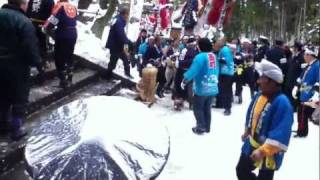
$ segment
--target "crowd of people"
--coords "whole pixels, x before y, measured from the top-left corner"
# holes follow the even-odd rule
[[[124,7],[119,9],[119,14],[113,19],[106,45],[110,52],[110,59],[105,77],[110,78],[119,58],[123,61],[125,74],[128,78],[132,78],[131,69],[136,67],[141,78],[149,78],[154,75],[154,82],[148,81],[142,81],[153,85],[151,89],[159,98],[163,98],[166,94],[171,94],[173,102],[173,108],[178,111],[182,109],[185,101],[189,102],[189,108],[193,110],[197,125],[191,130],[198,135],[210,132],[211,116],[212,107],[223,108],[225,117],[231,115],[233,102],[241,104],[243,100],[242,93],[245,83],[249,86],[252,101],[248,110],[243,138],[244,143],[241,156],[237,168],[237,175],[239,179],[256,179],[251,171],[256,168],[260,169],[259,178],[272,179],[274,171],[280,167],[284,152],[289,144],[293,119],[293,112],[297,111],[298,126],[295,137],[306,137],[308,133],[308,123],[314,110],[311,102],[319,101],[319,51],[311,45],[297,42],[291,47],[287,45],[281,40],[275,40],[271,48],[269,39],[261,35],[257,41],[240,38],[227,42],[227,37],[215,37],[211,39],[200,36],[188,27],[185,35],[166,38],[159,33],[142,29],[137,40],[131,43],[125,32],[130,10]],[[0,11],[0,84],[6,85],[0,89],[0,133],[7,133],[11,128],[11,136],[13,140],[18,140],[27,134],[21,128],[25,115],[30,86],[28,82],[31,66],[36,66],[40,74],[44,74],[45,58],[48,44],[46,34],[50,34],[51,29],[55,28],[54,37],[54,57],[61,88],[68,88],[72,83],[72,74],[73,64],[72,57],[77,37],[76,23],[77,9],[66,0],[61,0],[56,4],[51,0],[44,1],[36,0],[30,0],[28,4],[26,0],[8,0],[8,4],[4,5]],[[152,72],[147,68],[154,68]],[[235,93],[232,89],[235,84]]]
[[[283,92],[286,94],[295,110],[298,109],[300,102],[307,101],[312,97],[306,100],[297,100],[297,96],[293,92],[301,83],[299,77],[304,73],[310,72],[305,70],[310,61],[315,62],[313,66],[318,67],[318,61],[312,61],[317,59],[317,49],[311,45],[306,45],[296,42],[290,47],[281,40],[275,40],[274,44],[271,48],[268,38],[261,35],[257,41],[251,41],[245,38],[233,40],[227,43],[225,37],[210,39],[212,50],[219,64],[219,74],[218,78],[219,90],[214,103],[217,108],[225,108],[224,115],[231,115],[232,102],[242,103],[242,91],[245,84],[249,86],[252,99],[259,89],[257,84],[258,74],[254,67],[254,63],[266,59],[279,67],[284,75],[284,81],[282,87]],[[124,62],[126,77],[133,78],[130,74],[130,64],[138,70],[141,78],[142,76],[142,71],[149,64],[157,68],[157,82],[158,84],[156,93],[159,98],[163,98],[165,93],[172,93],[172,98],[176,102],[174,108],[180,110],[182,101],[188,101],[192,106],[192,101],[190,101],[190,93],[187,92],[192,86],[187,85],[185,89],[181,88],[184,73],[189,69],[196,56],[200,53],[199,47],[197,43],[200,38],[196,33],[179,37],[166,38],[160,34],[154,33],[150,33],[146,30],[142,29],[136,42],[130,42],[124,31],[125,23],[124,19],[128,18],[128,12],[125,8],[122,13],[116,17],[115,23],[111,28],[110,33],[106,47],[110,49],[111,54],[124,54],[119,56]],[[309,86],[315,86],[310,89],[310,94],[314,94],[318,87],[317,78],[317,72],[312,72],[313,79]],[[116,62],[118,58],[111,58],[109,65],[109,73],[113,70]],[[119,53],[113,50],[119,46]],[[232,91],[233,84],[235,84],[235,92]],[[115,35],[122,38],[121,42]],[[118,23],[122,24],[119,27]]]
[[[319,52],[311,45],[306,45],[296,42],[291,48],[281,40],[276,40],[271,48],[268,38],[260,36],[257,42],[243,38],[227,42],[225,37],[217,37],[212,39],[198,37],[196,33],[186,35],[167,39],[156,33],[151,34],[143,28],[136,42],[130,42],[126,37],[122,42],[121,47],[127,47],[122,50],[126,55],[124,62],[126,75],[131,61],[132,67],[136,66],[143,80],[145,74],[150,79],[151,73],[144,74],[145,70],[152,67],[155,76],[153,86],[158,97],[163,98],[165,93],[172,93],[175,110],[181,110],[184,101],[188,101],[196,119],[196,126],[191,129],[194,133],[199,135],[210,132],[212,104],[215,99],[215,107],[224,109],[224,115],[228,116],[231,114],[232,104],[235,100],[233,90],[233,83],[236,87],[235,94],[238,103],[242,104],[242,91],[245,84],[249,86],[252,100],[247,112],[244,134],[242,135],[243,145],[236,171],[239,180],[260,179],[273,179],[275,170],[280,168],[284,154],[287,150],[291,136],[294,111],[297,111],[298,128],[295,137],[306,137],[308,133],[308,123],[315,108],[310,106],[309,102],[319,103],[319,82],[320,78],[319,69]],[[120,26],[115,22],[110,31],[122,32],[125,37],[124,31],[116,30],[112,28],[124,28],[124,25]],[[127,17],[129,13],[124,10],[119,16]],[[258,176],[251,171],[259,169]],[[150,83],[152,81],[143,81],[143,83]],[[131,48],[134,53],[129,54]]]

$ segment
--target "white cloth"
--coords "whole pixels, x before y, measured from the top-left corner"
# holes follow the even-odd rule
[[[276,65],[264,59],[260,62],[261,63],[257,62],[255,64],[255,68],[259,74],[260,76],[264,75],[280,84],[284,82],[283,81],[284,77],[282,72],[280,68]]]
[[[292,91],[292,96],[294,99],[298,99],[297,95],[298,91],[298,88],[299,87],[295,86]]]

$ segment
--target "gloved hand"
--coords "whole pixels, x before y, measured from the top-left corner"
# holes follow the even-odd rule
[[[219,61],[220,64],[227,64],[226,60],[224,58],[220,58]]]
[[[301,68],[304,69],[306,68],[308,64],[307,63],[303,63],[302,65],[301,63]]]
[[[314,84],[313,88],[316,92],[320,92],[320,86],[318,82]]]
[[[285,58],[281,58],[280,61],[281,64],[286,64],[287,63],[287,59]]]
[[[129,52],[129,46],[130,45],[126,44],[124,46],[124,51],[127,56],[128,56]]]
[[[298,88],[299,87],[295,86],[292,91],[292,96],[294,99],[298,99],[297,95],[298,91]]]
[[[181,83],[181,89],[184,90],[185,90],[185,89],[187,85],[187,83],[184,79]]]
[[[143,61],[143,55],[141,54],[139,54],[138,57],[139,64],[142,65]]]
[[[161,66],[165,67],[166,65],[166,61],[161,61]]]
[[[313,96],[306,102],[303,102],[304,105],[314,108],[317,108],[319,106],[320,98],[319,93],[317,92],[315,92]]]
[[[48,34],[47,29],[46,28],[42,26],[41,28],[41,32],[44,34]]]
[[[178,70],[179,66],[179,60],[176,60],[175,62],[175,66]]]

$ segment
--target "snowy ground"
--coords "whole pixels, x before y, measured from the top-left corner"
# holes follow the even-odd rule
[[[173,111],[173,104],[169,96],[160,100],[151,108],[159,118],[158,120],[166,124],[171,134],[171,153],[168,163],[158,179],[161,180],[210,180],[214,179],[221,180],[232,180],[236,179],[235,168],[240,154],[240,150],[242,143],[240,139],[243,129],[246,111],[250,100],[249,95],[249,91],[246,87],[244,90],[244,103],[241,105],[234,105],[232,111],[232,115],[228,117],[223,116],[223,110],[212,109],[212,120],[211,133],[201,136],[194,135],[191,130],[195,123],[194,117],[192,111],[186,109],[181,112],[177,112]],[[310,132],[308,138],[300,139],[292,139],[289,149],[285,157],[283,165],[279,172],[275,174],[275,180],[319,180],[319,127],[310,123]],[[80,33],[75,53],[106,68],[109,60],[109,51],[103,48],[108,32],[108,28],[106,28],[102,40],[96,39],[88,30],[88,26],[79,23],[79,29]],[[134,92],[123,90],[120,94],[132,99],[135,97]],[[124,75],[121,60],[114,72],[120,75]],[[137,70],[132,70],[131,73],[135,77],[134,81],[139,81]],[[293,129],[296,129],[297,125],[293,124]]]
[[[249,95],[249,91],[246,87],[244,90],[244,103],[241,105],[234,105],[232,111],[232,115],[228,117],[223,116],[223,110],[212,109],[212,120],[211,133],[202,136],[198,136],[192,133],[191,129],[195,124],[194,117],[192,111],[186,109],[181,112],[177,112],[173,111],[173,104],[169,96],[160,100],[151,108],[158,117],[158,120],[166,124],[169,130],[171,137],[171,152],[168,163],[158,179],[161,180],[210,180],[214,179],[221,180],[232,180],[236,179],[235,169],[240,153],[240,149],[242,144],[240,137],[243,131],[246,110],[250,100]],[[275,175],[275,180],[319,180],[319,127],[310,124],[309,136],[307,138],[299,139],[292,138],[288,151],[286,154],[282,168]],[[89,30],[91,26],[78,23],[79,37],[75,51],[75,53],[106,68],[109,58],[109,54],[107,50],[103,48],[106,41],[107,33],[104,33],[102,40],[95,38]],[[136,96],[132,91],[122,90],[120,94],[132,99]],[[115,72],[121,75],[123,74],[123,65],[119,62]],[[138,80],[137,71],[132,71],[133,76],[135,77],[134,81]],[[0,0],[0,5],[3,4],[5,0]],[[297,125],[293,124],[293,129],[296,129]],[[108,27],[104,30],[108,33]]]
[[[246,110],[250,101],[249,94],[249,88],[244,88],[244,103],[241,105],[233,104],[232,115],[228,117],[223,116],[223,110],[216,109],[212,109],[212,120],[211,133],[200,136],[193,134],[191,129],[195,124],[193,113],[186,108],[181,112],[173,112],[172,103],[169,94],[163,99],[158,100],[152,109],[159,119],[156,119],[166,124],[169,130],[171,138],[171,152],[168,163],[158,179],[161,180],[210,180],[214,179],[221,180],[236,180],[235,168],[240,154],[240,149],[242,144],[240,137],[243,131],[243,126],[245,119]],[[275,172],[275,180],[319,180],[319,128],[310,123],[310,132],[307,138],[300,139],[292,138],[288,152],[286,153],[283,165],[279,172]],[[135,95],[133,91],[123,90],[119,93],[123,96],[134,99]],[[297,124],[293,124],[293,129],[296,129]]]

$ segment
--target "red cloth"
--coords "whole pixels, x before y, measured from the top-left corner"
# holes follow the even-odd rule
[[[149,16],[149,21],[153,24],[155,24],[157,20],[155,15],[154,14]]]
[[[213,8],[210,11],[208,15],[208,24],[212,25],[216,25],[218,22],[224,3],[224,0],[212,0],[212,4]]]
[[[169,25],[169,13],[167,9],[168,8],[162,8],[160,11],[160,18],[161,22],[160,22],[162,30],[163,29],[167,29]],[[167,4],[167,0],[159,0],[160,7],[161,6],[165,5]]]
[[[212,0],[212,4],[213,8],[210,11],[208,15],[208,23],[211,25],[216,25],[218,22],[223,9],[224,3],[225,0]],[[233,0],[227,4],[226,14],[223,23],[224,25],[229,23],[228,22],[230,21],[232,14],[232,12],[235,6],[236,2]]]

